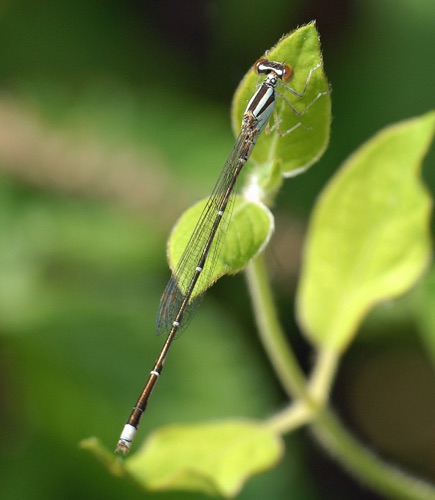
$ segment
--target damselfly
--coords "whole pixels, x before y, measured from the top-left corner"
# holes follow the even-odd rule
[[[265,127],[276,106],[276,91],[279,81],[287,82],[294,76],[292,67],[283,63],[270,61],[266,57],[257,61],[254,66],[255,73],[267,76],[251,98],[243,115],[241,131],[220,175],[218,180],[176,268],[162,296],[157,317],[157,333],[166,333],[167,337],[163,347],[151,371],[147,382],[121,434],[116,451],[128,452],[153,389],[161,373],[172,342],[178,333],[185,328],[204,292],[195,292],[200,276],[210,276],[219,254],[226,228],[230,218],[235,184],[242,169],[249,157],[259,136]],[[290,87],[285,87],[297,97],[302,97],[306,89],[312,73],[318,66],[309,71],[304,90],[300,94]]]

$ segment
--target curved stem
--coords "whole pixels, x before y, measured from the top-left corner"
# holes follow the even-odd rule
[[[260,255],[249,264],[246,275],[261,340],[278,377],[287,394],[298,400],[268,420],[267,424],[277,433],[284,434],[305,424],[309,425],[315,437],[330,454],[346,469],[364,484],[389,498],[397,498],[413,500],[428,500],[435,499],[435,487],[383,461],[356,439],[345,427],[329,407],[325,407],[338,362],[338,354],[328,350],[320,350],[316,365],[308,383],[290,347],[278,320],[267,276],[263,255]]]
[[[311,429],[316,438],[331,455],[346,469],[355,477],[375,491],[384,495],[388,498],[396,498],[412,500],[435,500],[435,487],[430,484],[403,471],[383,461],[368,449],[346,430],[343,424],[330,409],[325,409],[317,415],[316,419],[311,423]]]
[[[310,423],[313,418],[313,410],[301,401],[299,401],[290,405],[285,409],[269,418],[266,422],[270,429],[277,433],[282,435],[291,432],[305,424]]]
[[[315,366],[311,374],[310,375],[308,384],[309,388],[309,392],[313,400],[315,400],[319,407],[323,406],[328,401],[330,390],[336,374],[339,358],[338,353],[334,350],[323,348],[319,351]]]
[[[279,380],[281,384],[289,396],[307,401],[311,400],[310,399],[307,389],[305,376],[300,368],[296,358],[285,336],[278,319],[268,279],[264,261],[264,255],[261,254],[251,261],[247,267],[246,274],[248,286],[253,304],[253,308],[261,340]]]

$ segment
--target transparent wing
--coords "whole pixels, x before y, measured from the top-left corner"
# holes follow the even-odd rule
[[[234,200],[234,186],[238,172],[238,163],[245,153],[249,133],[242,131],[237,140],[223,168],[203,211],[178,264],[170,279],[162,296],[156,322],[157,334],[169,333],[173,322],[187,296],[188,303],[178,330],[177,335],[188,325],[206,290],[196,293],[194,289],[198,289],[198,282],[190,294],[188,291],[193,279],[196,268],[200,262],[218,216],[218,211],[223,209],[224,213],[220,221],[200,276],[202,283],[208,283],[218,258],[229,222],[231,217]],[[228,199],[229,189],[231,194]]]

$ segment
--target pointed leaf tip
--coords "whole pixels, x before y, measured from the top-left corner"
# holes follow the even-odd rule
[[[282,176],[292,176],[305,170],[320,158],[328,144],[331,118],[331,107],[330,88],[324,73],[318,32],[313,22],[283,37],[267,54],[268,59],[289,64],[294,69],[294,76],[288,85],[298,93],[303,93],[303,97],[298,97],[281,85],[277,89],[278,97],[275,118],[271,119],[272,124],[277,117],[280,125],[268,134],[264,131],[258,140],[251,157],[254,163],[265,167],[279,161]],[[232,119],[233,129],[238,136],[243,115],[250,98],[255,92],[259,79],[251,68],[240,84],[234,96],[232,107]]]

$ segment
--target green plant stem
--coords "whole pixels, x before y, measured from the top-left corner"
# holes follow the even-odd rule
[[[306,379],[291,349],[278,320],[277,314],[268,280],[264,259],[264,255],[261,254],[251,261],[247,267],[246,274],[248,286],[253,304],[254,313],[258,327],[260,338],[281,384],[289,396],[305,401],[309,401],[309,395],[307,390]]]
[[[325,409],[317,414],[316,418],[311,424],[311,429],[316,438],[329,453],[346,469],[363,483],[369,486],[375,491],[384,495],[388,498],[415,500],[435,500],[435,487],[420,479],[412,476],[393,466],[384,462],[349,433],[338,418],[330,409]]]
[[[343,425],[330,408],[322,406],[327,403],[329,391],[335,375],[338,359],[337,354],[328,350],[320,351],[315,368],[308,384],[290,347],[278,320],[268,279],[263,255],[260,255],[249,264],[246,275],[261,340],[281,383],[289,396],[298,399],[293,404],[267,421],[270,427],[281,434],[288,432],[306,423],[310,425],[313,434],[330,455],[354,476],[374,490],[385,495],[389,498],[396,498],[414,500],[435,500],[435,488],[429,484],[402,471],[384,462],[355,438]]]
[[[317,359],[309,380],[309,391],[311,398],[315,400],[319,407],[323,406],[328,401],[330,390],[336,374],[339,357],[336,351],[331,349],[322,348],[319,352]]]
[[[268,427],[278,434],[285,434],[295,430],[305,424],[310,423],[313,419],[313,410],[302,401],[297,401],[289,406],[285,409],[277,413],[267,420]]]

